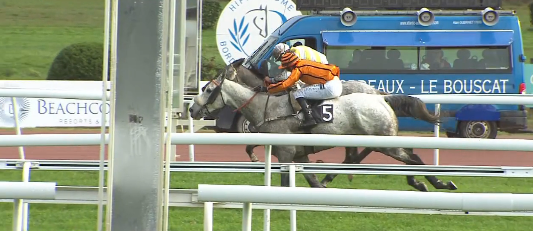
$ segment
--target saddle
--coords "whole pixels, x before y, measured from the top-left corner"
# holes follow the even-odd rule
[[[314,118],[317,123],[329,123],[333,122],[334,117],[333,112],[333,104],[325,104],[323,99],[317,100],[307,99],[307,103],[311,108],[312,114]],[[292,108],[294,113],[298,119],[303,120],[303,112],[301,107],[295,98],[293,94],[290,94],[287,90],[287,94],[289,94],[288,101]]]
[[[293,94],[290,94],[289,93],[287,90],[284,94],[289,94],[289,96],[289,102],[293,109],[293,110],[296,114],[300,113],[302,109],[301,107],[296,100]],[[317,100],[307,99],[307,101],[309,105],[312,109],[314,111],[316,111],[317,107],[325,101],[326,100]]]
[[[312,114],[314,118],[317,123],[328,123],[333,122],[334,117],[333,112],[333,104],[323,104],[325,100],[317,100],[307,99],[307,103],[311,108]],[[285,91],[279,92],[275,94],[272,94],[272,96],[279,97],[286,97],[287,94],[288,102],[292,109],[293,115],[301,121],[305,120],[304,119],[304,115],[301,107],[291,92],[297,89],[295,85]]]

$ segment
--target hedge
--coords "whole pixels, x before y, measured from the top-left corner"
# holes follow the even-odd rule
[[[205,0],[207,1],[203,1],[202,8],[202,29],[212,29],[217,26],[216,25],[222,11],[221,4],[217,1],[209,0]]]
[[[47,80],[73,80],[96,81],[102,80],[103,58],[103,43],[74,43],[62,49],[55,58],[48,72]]]

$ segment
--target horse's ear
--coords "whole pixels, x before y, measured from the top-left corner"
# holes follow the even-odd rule
[[[262,76],[263,74],[263,79],[265,76],[269,76],[268,69],[268,65],[267,60],[262,60],[260,63],[259,69],[258,71]]]
[[[246,58],[241,58],[237,60],[236,60],[230,64],[235,68],[237,68],[241,66],[245,59]]]

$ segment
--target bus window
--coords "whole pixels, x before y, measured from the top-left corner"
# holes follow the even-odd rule
[[[509,50],[509,47],[435,47],[427,47],[425,48],[421,48],[420,55],[420,70],[426,71],[429,70],[439,70],[445,72],[449,71],[455,73],[459,72],[480,73],[486,72],[489,70],[497,70],[510,71],[510,62],[511,58]]]
[[[417,69],[418,62],[417,47],[353,47],[327,46],[325,52],[329,62],[340,67],[342,72],[346,73],[369,72],[384,71],[413,70]]]
[[[414,73],[425,73],[429,72],[436,73],[512,73],[510,47],[363,47],[341,46],[326,46],[325,53],[329,62],[340,67],[343,73],[399,73],[403,72]]]

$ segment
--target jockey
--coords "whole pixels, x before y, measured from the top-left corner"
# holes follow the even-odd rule
[[[274,57],[276,61],[280,61],[282,55],[286,52],[292,52],[301,59],[313,61],[325,64],[329,64],[328,63],[327,57],[323,54],[307,46],[301,45],[290,47],[284,43],[278,43],[274,48],[272,53],[272,57]],[[285,80],[290,74],[290,72],[285,72],[277,77],[273,78],[266,76],[265,78],[265,82],[270,83],[274,83]]]
[[[294,92],[294,96],[304,111],[304,116],[305,120],[301,127],[307,127],[317,124],[312,115],[312,111],[310,107],[307,103],[306,99],[312,99],[316,100],[338,98],[342,93],[342,83],[339,78],[340,70],[337,66],[329,64],[324,64],[308,60],[301,59],[295,54],[291,52],[285,52],[281,58],[281,64],[279,69],[284,69],[291,72],[290,76],[285,80],[274,84],[270,84],[266,89],[261,88],[261,91],[267,90],[270,94],[284,91],[300,80],[306,84],[306,87],[299,89]]]

